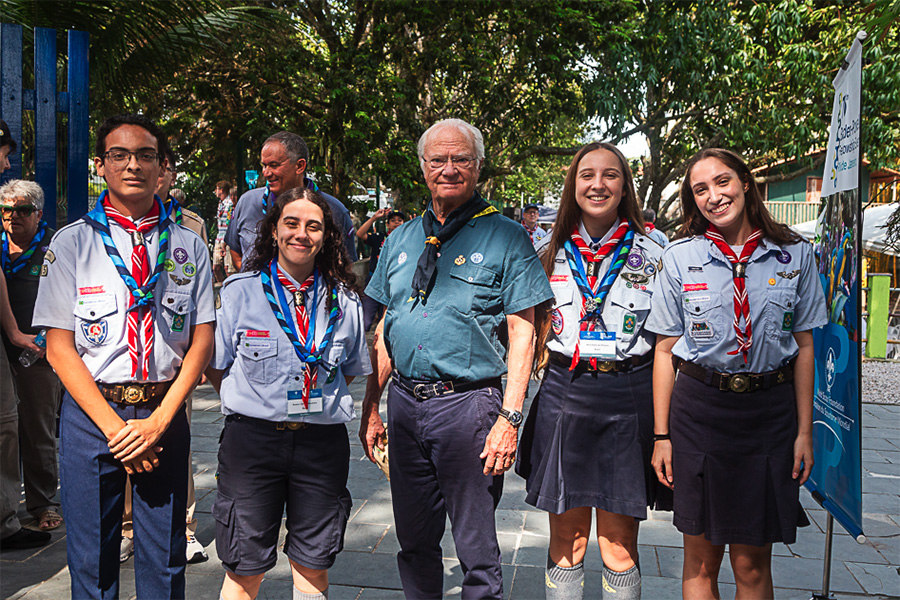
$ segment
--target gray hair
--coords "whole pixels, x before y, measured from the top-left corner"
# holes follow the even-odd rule
[[[468,137],[475,151],[475,159],[482,160],[485,158],[484,144],[483,136],[479,129],[468,123],[460,119],[451,118],[443,120],[434,124],[426,130],[418,140],[418,155],[423,170],[425,166],[424,153],[426,145],[430,142],[432,137],[440,130],[446,128],[450,128],[455,129]]]
[[[19,198],[24,198],[30,202],[37,210],[43,210],[44,202],[44,193],[41,187],[35,182],[23,180],[11,180],[0,187],[0,202],[6,203]]]
[[[186,200],[186,196],[183,190],[176,188],[174,188],[169,191],[169,195],[171,196],[183,206]]]
[[[309,163],[309,152],[308,147],[303,138],[296,134],[286,131],[281,131],[272,135],[265,141],[264,146],[270,143],[280,143],[285,150],[290,161],[295,162],[302,159]]]

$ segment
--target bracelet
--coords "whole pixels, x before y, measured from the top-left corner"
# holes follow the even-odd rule
[[[666,433],[667,434],[653,434],[652,439],[653,443],[656,443],[657,441],[670,440],[670,434]]]

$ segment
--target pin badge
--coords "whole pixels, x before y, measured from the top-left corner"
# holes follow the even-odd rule
[[[459,255],[453,262],[457,265],[463,265],[466,261],[465,257],[463,255]]]
[[[473,253],[470,257],[470,260],[475,264],[480,264],[484,259],[484,258],[483,254],[476,252],[477,253]]]
[[[294,293],[294,300],[296,305],[302,305],[304,302],[303,296],[302,292],[298,291]]]
[[[408,256],[406,252],[401,252],[399,256],[398,257],[398,265],[401,265],[405,263],[408,257]]]
[[[776,283],[776,282],[775,278],[770,278],[768,281],[769,285],[775,285]]]

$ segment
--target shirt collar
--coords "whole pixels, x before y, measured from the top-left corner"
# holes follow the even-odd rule
[[[594,242],[584,226],[583,220],[579,220],[579,233],[585,242],[594,252],[609,240],[615,233],[621,223],[621,219],[617,217],[616,220],[603,237],[598,242]]]

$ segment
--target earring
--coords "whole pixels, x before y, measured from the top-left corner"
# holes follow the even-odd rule
[[[273,247],[277,247],[277,238],[273,236],[272,240],[273,246]]]

